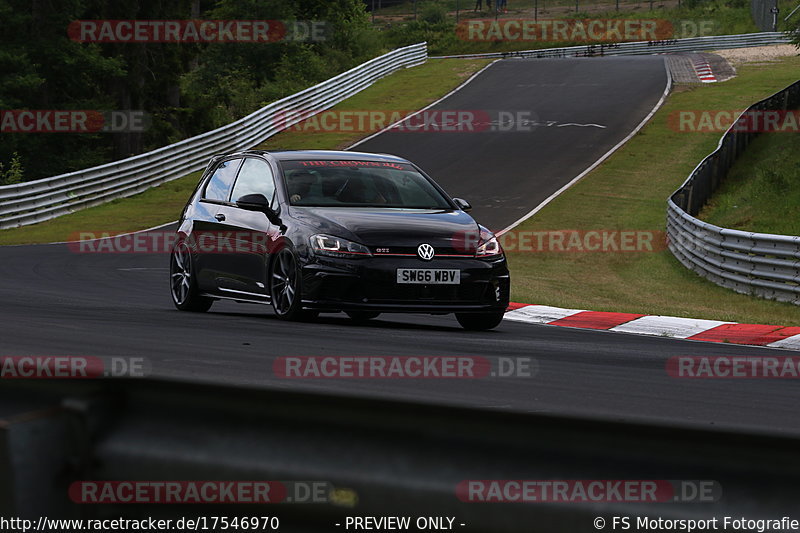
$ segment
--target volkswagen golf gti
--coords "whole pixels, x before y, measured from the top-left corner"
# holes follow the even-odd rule
[[[180,217],[176,243],[170,255],[170,292],[176,308],[187,311],[207,311],[215,300],[270,304],[278,318],[286,320],[312,319],[322,312],[344,312],[355,321],[369,320],[383,313],[454,314],[461,326],[470,330],[486,330],[498,326],[509,303],[510,279],[505,256],[496,236],[466,213],[472,208],[466,200],[452,198],[414,163],[392,155],[334,151],[289,151],[271,152],[251,150],[213,157]]]

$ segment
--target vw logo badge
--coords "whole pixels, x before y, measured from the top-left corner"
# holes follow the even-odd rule
[[[424,260],[429,261],[433,258],[435,253],[434,248],[429,244],[425,243],[419,245],[417,249],[417,253],[420,258]]]

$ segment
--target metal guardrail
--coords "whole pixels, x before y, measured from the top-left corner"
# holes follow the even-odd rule
[[[800,237],[749,232],[723,228],[701,221],[695,217],[709,199],[736,159],[758,133],[749,131],[737,131],[735,122],[722,137],[717,148],[698,165],[683,184],[668,200],[667,215],[667,233],[670,250],[683,265],[715,283],[738,292],[800,305]],[[749,107],[744,113],[753,112],[797,109],[800,105],[800,80],[781,91]]]
[[[393,51],[364,63],[317,85],[272,103],[245,117],[225,126],[153,151],[92,168],[34,181],[0,187],[0,229],[22,226],[52,219],[78,210],[136,194],[149,188],[203,169],[212,155],[230,150],[251,148],[277,133],[312,115],[325,110],[366,88],[377,80],[401,68],[416,66],[427,60],[427,44],[423,42]]]
[[[508,58],[512,57],[531,58],[588,57],[614,55],[643,55],[678,52],[690,52],[704,50],[739,48],[771,45],[788,43],[791,39],[779,31],[747,34],[698,37],[681,39],[653,41],[647,41],[586,45],[558,48],[505,52],[500,52],[443,56],[431,56],[432,59],[449,58]]]

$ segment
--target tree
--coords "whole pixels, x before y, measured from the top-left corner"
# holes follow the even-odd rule
[[[82,169],[150,150],[209,130],[239,118],[272,101],[313,85],[381,52],[380,35],[370,26],[362,0],[115,0],[0,0],[0,66],[4,74],[0,79],[0,110],[133,110],[149,112],[153,122],[145,132],[102,133],[3,133],[0,137],[0,161],[9,169],[13,158],[26,179],[36,179]],[[67,31],[71,22],[81,20],[177,20],[197,18],[231,20],[253,19],[286,21],[321,20],[328,25],[327,39],[320,42],[298,42],[291,39],[274,43],[87,43],[71,40]]]
[[[0,0],[0,67],[4,74],[0,83],[0,109],[7,110],[31,109],[101,109],[113,106],[114,100],[105,93],[103,81],[124,75],[124,65],[116,59],[104,57],[98,46],[84,46],[69,39],[66,30],[69,22],[79,17],[85,8],[79,0],[61,1]],[[104,162],[110,157],[110,145],[101,143],[99,134],[38,133],[4,133],[0,137],[0,161],[9,162],[15,153],[26,170],[26,179],[39,178]]]

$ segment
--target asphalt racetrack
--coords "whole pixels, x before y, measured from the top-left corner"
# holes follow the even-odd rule
[[[740,428],[755,431],[794,433],[799,431],[796,384],[789,380],[688,380],[668,377],[664,366],[669,357],[683,355],[793,355],[777,350],[504,322],[494,331],[472,334],[461,329],[453,317],[385,315],[367,325],[354,325],[343,315],[323,315],[315,324],[279,322],[267,306],[217,302],[207,315],[175,311],[168,292],[168,255],[76,253],[65,245],[0,246],[0,318],[2,355],[62,355],[146,357],[154,376],[256,387],[330,392],[367,398],[401,398],[420,402],[474,406],[493,409],[578,415],[603,419],[661,421],[665,423]],[[666,81],[661,57],[623,59],[507,61],[495,65],[440,106],[454,109],[483,107],[533,109],[546,120],[604,124],[606,128],[567,126],[560,128],[542,126],[529,133],[384,133],[357,148],[394,153],[412,158],[439,180],[449,192],[474,202],[478,218],[494,228],[512,222],[592,163],[638,124],[661,96]],[[531,357],[539,370],[530,378],[382,380],[281,379],[272,372],[275,357],[316,355],[471,355],[489,357]]]
[[[650,112],[662,96],[668,82],[663,56],[558,59],[513,59],[496,62],[458,91],[426,111],[426,115],[410,119],[399,127],[356,145],[355,150],[399,155],[417,163],[453,196],[464,198],[472,203],[477,220],[494,231],[502,230],[520,218],[582,172],[627,136]],[[425,120],[444,122],[444,112],[470,112],[477,118],[473,127],[452,128],[448,131],[437,131],[436,123],[423,127]]]

